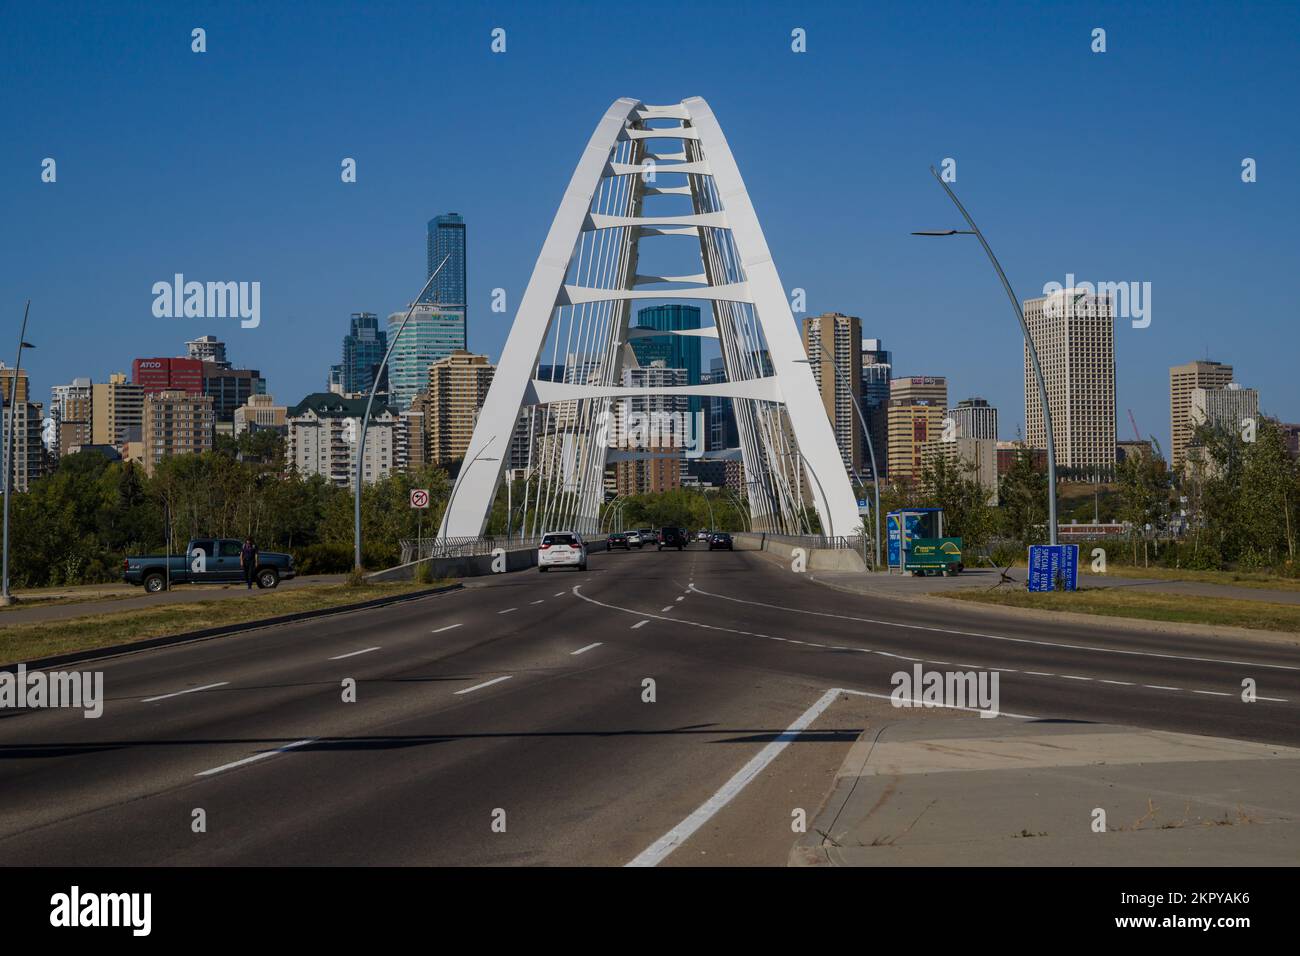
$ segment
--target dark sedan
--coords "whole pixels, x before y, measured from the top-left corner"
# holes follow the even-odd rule
[[[733,541],[731,535],[725,532],[715,532],[708,539],[708,550],[733,550]]]

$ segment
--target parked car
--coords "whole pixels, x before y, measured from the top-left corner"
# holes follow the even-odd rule
[[[543,537],[538,552],[538,572],[545,572],[554,567],[574,567],[581,572],[587,570],[587,550],[584,542],[576,532],[568,531],[546,533]]]
[[[643,547],[645,540],[642,532],[636,530],[626,532],[628,545],[639,549]]]
[[[661,551],[666,547],[674,547],[679,551],[686,546],[687,542],[684,534],[680,528],[670,527],[665,527],[660,529],[657,536],[657,550]]]
[[[715,532],[709,537],[708,544],[708,550],[733,550],[733,542],[730,534],[725,532]]]
[[[612,550],[616,548],[621,548],[625,550],[630,550],[629,535],[625,532],[611,532],[607,538],[607,549]]]
[[[243,583],[244,574],[240,559],[243,542],[239,539],[199,538],[190,541],[184,553],[173,555],[127,556],[123,563],[123,578],[126,583],[143,587],[147,593],[159,593],[176,584]],[[296,574],[291,554],[259,551],[254,579],[260,589],[275,588],[280,581],[293,578]]]

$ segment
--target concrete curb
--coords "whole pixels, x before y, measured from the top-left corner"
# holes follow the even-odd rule
[[[21,664],[30,670],[65,664],[110,658],[137,652],[216,638],[243,632],[347,612],[375,608],[414,600],[461,589],[464,585],[457,583],[426,590],[378,598],[350,604],[298,612],[255,620],[146,639],[141,641],[73,652],[9,664],[0,665],[0,672],[13,672]]]
[[[848,587],[821,579],[809,574],[808,579],[819,585],[848,593],[897,602],[934,606],[935,600],[965,608],[987,616],[1011,615],[1036,620],[1068,621],[1072,623],[1098,625],[1160,633],[1189,634],[1198,636],[1242,638],[1300,648],[1300,636],[1277,631],[1220,625],[1172,622],[1066,611],[1053,611],[1002,605],[988,605],[946,597],[942,594],[906,595],[873,592]]]

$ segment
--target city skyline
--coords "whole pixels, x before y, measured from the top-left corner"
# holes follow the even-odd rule
[[[847,97],[877,69],[902,68],[921,28],[852,11],[792,13],[760,5],[715,59],[668,80],[647,82],[625,65],[601,60],[609,88],[595,95],[584,78],[537,72],[543,49],[598,47],[602,28],[586,21],[559,28],[534,11],[507,12],[508,53],[492,55],[486,26],[460,10],[441,17],[449,59],[467,82],[436,128],[502,116],[502,128],[457,151],[378,150],[397,137],[429,137],[407,118],[415,90],[360,69],[366,57],[340,56],[338,79],[307,96],[335,95],[360,118],[335,126],[285,114],[302,50],[415,45],[424,27],[414,11],[388,11],[373,24],[356,18],[345,41],[324,25],[280,11],[251,26],[239,10],[211,15],[208,60],[188,52],[189,20],[164,10],[153,24],[119,17],[104,36],[50,34],[55,27],[17,11],[7,71],[17,136],[0,147],[0,161],[29,240],[12,252],[0,285],[15,321],[25,298],[33,298],[29,368],[37,396],[75,377],[108,374],[91,366],[98,355],[146,355],[159,341],[215,334],[255,359],[274,389],[293,396],[317,390],[339,339],[312,335],[326,316],[399,310],[418,292],[427,261],[425,223],[440,209],[455,208],[476,227],[468,235],[470,338],[475,350],[496,361],[543,232],[592,113],[617,92],[670,102],[699,91],[711,98],[735,140],[787,292],[806,290],[805,316],[833,310],[861,316],[864,336],[888,340],[900,377],[939,369],[957,394],[982,394],[1001,410],[1009,431],[1025,419],[1017,375],[1020,341],[986,265],[970,245],[913,239],[910,230],[954,225],[926,169],[955,158],[958,190],[989,234],[1022,301],[1072,273],[1097,281],[1150,281],[1158,301],[1145,328],[1116,320],[1117,417],[1132,407],[1144,433],[1166,434],[1167,368],[1204,355],[1232,361],[1240,379],[1259,390],[1263,411],[1288,421],[1300,417],[1300,398],[1283,350],[1260,346],[1287,333],[1285,290],[1269,277],[1286,273],[1293,245],[1270,210],[1294,204],[1297,187],[1279,172],[1297,134],[1275,120],[1295,90],[1278,33],[1203,6],[1100,12],[1112,42],[1105,55],[1088,51],[1089,18],[1003,14],[980,45],[967,42],[980,17],[948,6],[923,35],[945,69],[908,73],[908,88],[887,83],[862,124],[843,119]],[[206,280],[261,281],[261,325],[152,316],[150,285],[177,272]],[[1061,115],[1100,116],[1087,130],[1097,156],[1007,154],[1005,134]],[[126,36],[171,84],[118,75],[109,101],[86,88],[116,36]],[[1161,80],[1171,69],[1211,57],[1226,64],[1213,87],[1174,92]],[[804,144],[839,143],[834,156],[762,148],[778,117],[798,117],[794,132]],[[173,115],[179,152],[159,162],[158,135],[116,121],[135,114]],[[245,127],[254,118],[245,146],[259,156],[230,170],[215,161],[218,130]],[[555,108],[535,121],[512,110],[510,94],[521,82]],[[1055,71],[1054,100],[1021,86],[1019,76],[1037,64]],[[91,219],[117,223],[113,244],[68,241]],[[528,176],[518,177],[506,136],[530,139]],[[808,53],[790,52],[792,18],[808,32]],[[1259,160],[1259,182],[1240,181],[1244,157]],[[57,182],[40,182],[40,161],[59,160]],[[357,182],[340,182],[339,162],[356,159]],[[151,195],[160,214],[145,217],[131,203]],[[808,173],[799,190],[789,189],[790,164]],[[85,312],[85,284],[96,287],[94,319]],[[737,67],[756,63],[764,69],[737,83]],[[505,312],[490,311],[495,289],[505,292]],[[55,342],[51,331],[71,324],[78,333]],[[1086,196],[1093,215],[1078,217],[1077,199]],[[979,65],[979,80],[954,88]],[[197,209],[204,229],[188,229]]]

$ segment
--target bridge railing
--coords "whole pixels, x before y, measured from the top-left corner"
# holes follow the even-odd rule
[[[499,536],[479,537],[470,537],[399,539],[401,550],[401,563],[406,564],[416,560],[435,558],[465,557],[489,554],[498,549],[507,550],[518,550],[539,547],[540,537],[511,537]]]
[[[777,541],[794,546],[799,546],[811,549],[848,550],[862,550],[865,541],[870,541],[860,536],[793,535],[762,532],[753,532],[769,540]]]

